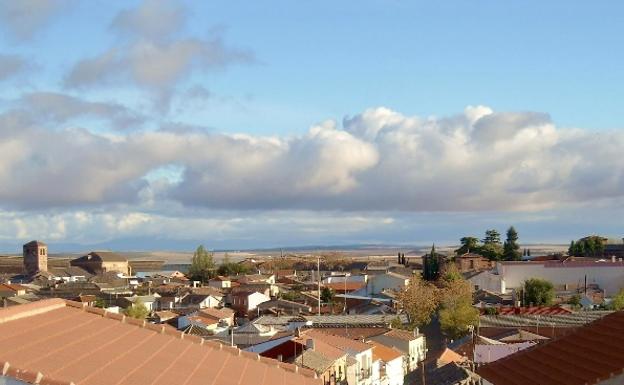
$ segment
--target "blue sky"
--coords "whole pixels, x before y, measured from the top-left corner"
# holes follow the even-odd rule
[[[617,235],[621,231],[609,214],[622,209],[623,163],[614,157],[622,140],[622,110],[624,11],[621,2],[459,1],[414,2],[392,1],[245,2],[241,1],[174,2],[158,1],[91,2],[30,0],[21,2],[0,1],[0,82],[4,91],[0,99],[5,143],[28,143],[28,135],[47,136],[59,155],[42,160],[31,154],[0,169],[0,175],[17,186],[0,188],[0,219],[8,230],[0,234],[1,245],[36,237],[67,244],[125,245],[120,239],[139,239],[128,247],[141,248],[156,236],[172,244],[203,242],[224,247],[302,243],[412,242],[451,241],[486,226],[515,222],[528,234],[526,241],[564,241],[594,230]],[[26,199],[38,177],[57,176],[53,192]],[[204,233],[180,234],[192,216],[214,218]],[[104,166],[81,150],[91,145],[117,155]],[[77,175],[99,175],[106,185],[84,190]],[[258,222],[275,223],[270,235],[252,236]],[[390,154],[395,145],[409,153],[404,166]],[[71,224],[84,213],[94,225],[87,230]],[[598,214],[589,223],[584,220],[568,232],[569,225],[589,212]],[[142,217],[127,234],[120,230],[129,218]],[[488,177],[492,180],[458,182],[467,175]],[[379,187],[398,180],[402,193]],[[484,153],[500,167],[492,169],[477,154]],[[354,230],[342,233],[345,211]],[[26,123],[10,118],[19,113],[37,122]],[[507,144],[497,139],[500,132],[515,138]],[[152,225],[162,217],[170,219],[166,227]],[[448,221],[450,215],[479,225]],[[421,186],[434,186],[445,193],[437,194]],[[116,175],[108,175],[106,167],[119,167]],[[428,152],[430,157],[419,158],[413,151]],[[423,230],[423,217],[434,225]],[[105,221],[110,231],[96,230]],[[77,140],[76,129],[87,134]],[[284,186],[277,192],[266,185]],[[15,144],[15,154],[26,153]],[[530,146],[524,155],[512,155]],[[426,162],[439,156],[435,166]],[[292,194],[282,192],[294,185]]]

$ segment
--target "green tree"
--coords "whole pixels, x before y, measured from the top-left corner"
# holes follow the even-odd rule
[[[454,251],[458,255],[462,255],[471,252],[478,252],[479,245],[479,241],[477,237],[465,236],[467,237],[462,237],[460,240],[460,247]]]
[[[441,328],[444,334],[453,339],[457,339],[468,333],[471,325],[475,327],[478,322],[479,311],[473,305],[472,285],[461,276],[451,271],[443,277],[439,283],[440,288],[439,293],[440,308],[439,313],[439,317]]]
[[[209,279],[213,277],[215,272],[215,264],[213,258],[213,253],[208,251],[203,245],[197,247],[192,258],[192,262],[189,270],[189,274],[193,280],[201,281],[202,283],[206,283]]]
[[[321,301],[325,303],[333,303],[334,294],[333,290],[327,287],[324,287],[321,291]]]
[[[521,260],[520,248],[517,242],[518,240],[518,233],[512,225],[507,231],[506,236],[506,240],[504,244],[504,249],[503,253],[504,259],[510,261]]]
[[[135,318],[138,319],[144,319],[149,315],[149,311],[142,301],[140,300],[136,300],[136,302],[125,309],[125,314],[129,317]]]
[[[610,309],[618,311],[624,309],[624,289],[621,289],[616,295],[612,297],[612,300],[609,306]]]
[[[443,333],[452,339],[458,339],[469,333],[471,326],[475,327],[477,325],[479,318],[479,311],[468,302],[461,302],[453,306],[445,306],[439,310],[439,316],[440,326]]]
[[[439,256],[436,252],[435,248],[435,244],[433,244],[429,255],[425,256],[423,270],[423,279],[430,281],[438,279],[440,266]]]
[[[492,229],[485,231],[485,237],[482,242],[486,245],[489,244],[501,244],[500,238],[500,234],[497,230],[493,229]]]
[[[503,247],[498,243],[488,243],[479,247],[479,254],[493,261],[497,260],[501,260],[503,255]]]
[[[441,277],[444,282],[447,283],[462,280],[463,278],[460,272],[456,266],[456,265],[452,264],[448,264],[446,269],[442,277]]]
[[[524,281],[524,304],[527,305],[539,306],[552,304],[554,297],[554,288],[551,282],[543,279],[536,278],[532,278]]]
[[[581,305],[581,296],[577,294],[575,294],[568,300],[568,304],[575,308],[579,308]]]
[[[576,251],[576,247],[575,242],[576,241],[572,240],[568,249],[568,255],[572,256],[575,255]]]

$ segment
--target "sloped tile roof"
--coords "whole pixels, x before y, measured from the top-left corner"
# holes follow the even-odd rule
[[[586,385],[597,384],[605,380],[624,373],[624,312],[616,312],[558,338],[519,352],[479,368],[477,372],[484,378],[495,385]]]
[[[263,385],[275,384],[292,385],[322,384],[313,371],[259,356],[191,335],[186,335],[161,325],[156,325],[106,312],[102,309],[84,307],[78,303],[56,299],[51,299],[29,304],[0,309],[0,372],[6,376],[30,383],[97,385],[168,385],[172,384],[203,385],[208,378],[215,384],[228,384],[233,383]]]
[[[372,355],[373,353],[373,360],[380,360],[384,362],[389,362],[396,359],[403,357],[403,353],[396,349],[395,348],[386,346],[378,342],[371,341],[367,343],[373,346]]]

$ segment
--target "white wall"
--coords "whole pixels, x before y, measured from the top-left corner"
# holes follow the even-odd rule
[[[271,300],[271,298],[261,293],[256,292],[254,293],[249,295],[248,300],[248,311],[252,311],[252,310],[256,309],[259,304]]]
[[[369,279],[366,288],[366,295],[378,294],[385,290],[402,290],[410,280],[406,278],[396,277],[392,275],[388,274],[381,274],[373,277]]]
[[[624,263],[618,262],[608,262],[590,262],[576,263],[572,262],[555,267],[546,267],[555,265],[551,263],[497,263],[497,269],[506,290],[514,288],[521,288],[524,281],[530,278],[539,278],[547,280],[551,282],[556,286],[568,285],[583,286],[586,275],[588,284],[598,284],[601,288],[606,290],[607,297],[613,295],[622,288],[624,288]]]
[[[403,361],[403,357],[400,357],[386,363],[386,375],[388,380],[387,383],[389,385],[404,385]]]

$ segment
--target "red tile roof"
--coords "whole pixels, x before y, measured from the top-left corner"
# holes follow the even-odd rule
[[[382,344],[374,341],[370,341],[369,344],[373,346],[372,355],[373,353],[373,361],[380,360],[384,362],[389,362],[396,359],[403,357],[403,353],[392,347],[389,347]]]
[[[571,314],[574,312],[559,306],[543,306],[541,307],[501,307],[497,308],[497,314],[500,315],[550,315],[567,314]]]
[[[412,341],[417,339],[421,337],[423,335],[419,334],[416,334],[415,331],[411,331],[398,329],[392,329],[387,332],[383,335],[394,338],[406,341]]]
[[[516,353],[487,365],[481,367],[477,371],[482,377],[495,385],[567,385],[596,384],[607,379],[624,374],[624,312],[616,312],[575,330],[559,338]]]
[[[172,384],[203,385],[209,379],[215,384],[252,384],[263,385],[276,384],[293,385],[322,383],[311,370],[298,368],[291,364],[282,363],[194,336],[186,335],[166,327],[106,312],[102,309],[84,307],[79,303],[57,299],[50,299],[29,304],[0,309],[0,374],[29,383],[68,385],[72,383],[83,385],[168,385]]]
[[[27,289],[27,287],[17,284],[8,284],[0,283],[0,290],[8,290],[16,292],[19,291],[26,291]]]

